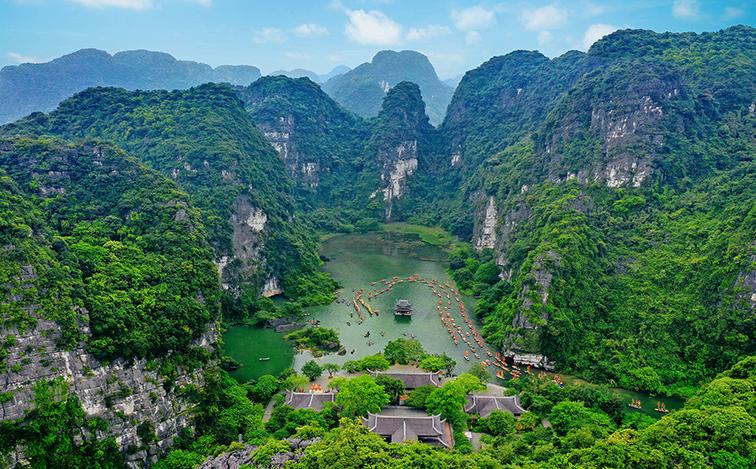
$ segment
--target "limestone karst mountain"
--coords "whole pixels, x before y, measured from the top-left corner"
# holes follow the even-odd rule
[[[383,99],[391,87],[402,81],[408,81],[417,84],[420,88],[431,123],[437,124],[442,121],[454,89],[440,81],[432,65],[426,56],[418,52],[406,50],[399,52],[386,50],[377,53],[369,63],[365,63],[350,71],[334,77],[324,83],[323,89],[338,102],[348,109],[364,117],[373,117],[379,113]]]

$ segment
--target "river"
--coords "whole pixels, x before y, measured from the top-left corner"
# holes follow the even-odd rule
[[[224,352],[244,365],[231,374],[241,382],[267,374],[277,374],[289,365],[299,369],[307,361],[313,359],[320,363],[341,363],[381,351],[390,340],[411,335],[415,336],[429,353],[445,353],[457,361],[456,373],[463,372],[478,361],[470,354],[471,361],[464,360],[465,343],[455,345],[437,310],[438,297],[425,283],[405,281],[397,284],[387,293],[368,299],[367,292],[382,288],[380,280],[395,277],[403,279],[417,274],[428,280],[434,279],[441,284],[453,282],[445,271],[446,253],[440,248],[423,243],[416,235],[382,232],[354,235],[337,235],[323,242],[320,253],[330,259],[324,266],[342,286],[338,293],[338,300],[332,304],[307,308],[308,319],[320,320],[321,326],[338,329],[342,345],[350,352],[343,356],[331,354],[315,358],[308,352],[294,353],[290,344],[279,334],[269,329],[241,326],[231,327],[224,335]],[[352,303],[356,293],[361,287],[372,308],[380,311],[378,316],[370,316],[362,309],[366,319],[361,325]],[[617,389],[624,398],[641,400],[646,414],[653,415],[656,399],[643,394]],[[393,314],[394,302],[399,298],[408,299],[413,307],[413,317],[396,319]],[[443,294],[444,306],[451,303],[458,325],[468,328],[463,322],[453,294],[448,298]],[[677,409],[683,404],[681,400],[664,398],[668,409]],[[462,297],[461,301],[467,311],[472,311],[473,299]],[[492,366],[489,370],[493,376],[495,371]],[[489,357],[481,353],[481,360]]]

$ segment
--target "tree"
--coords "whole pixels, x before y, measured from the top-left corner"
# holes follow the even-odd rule
[[[256,383],[248,390],[248,395],[253,401],[261,403],[266,403],[279,391],[280,387],[279,380],[275,377],[271,375],[263,375],[258,378]]]
[[[468,371],[468,373],[477,377],[481,381],[485,383],[491,381],[491,376],[490,374],[483,365],[479,363],[475,363]]]
[[[405,387],[403,381],[389,376],[381,375],[374,379],[378,385],[382,386],[388,395],[393,403],[397,403],[402,395],[404,395],[405,391]]]
[[[454,426],[455,430],[462,430],[466,421],[466,417],[463,408],[466,401],[467,392],[463,384],[456,380],[444,384],[441,388],[435,389],[427,398],[425,403],[427,412],[431,415],[440,414],[442,418],[446,419]]]
[[[322,370],[327,371],[330,377],[331,377],[335,374],[334,373],[338,372],[341,368],[338,364],[330,363],[326,363],[322,366]]]
[[[389,444],[378,435],[371,433],[361,424],[351,419],[343,418],[340,426],[327,433],[324,438],[308,447],[299,463],[300,467],[324,468],[322,467],[339,468],[388,467],[395,464],[395,460],[389,452]]]
[[[379,354],[370,355],[362,358],[359,362],[359,369],[362,370],[368,369],[376,371],[386,370],[390,367],[391,363],[383,354],[377,353]]]
[[[313,360],[310,360],[303,365],[302,369],[302,373],[310,379],[310,381],[314,381],[322,375],[322,370],[318,363]]]
[[[407,405],[413,407],[425,409],[427,399],[430,394],[438,388],[432,385],[426,385],[417,388],[411,391],[408,398],[405,403]]]
[[[499,410],[495,410],[486,418],[478,420],[478,424],[483,431],[495,436],[507,436],[515,433],[515,418],[511,413]]]
[[[424,352],[422,345],[417,339],[398,338],[388,343],[384,349],[384,353],[387,359],[393,363],[396,363],[405,365],[418,360],[423,356]]]
[[[423,356],[418,366],[425,371],[436,372],[444,370],[448,376],[453,372],[457,362],[447,355],[445,354],[433,354]]]
[[[364,375],[347,380],[340,385],[339,391],[336,397],[336,403],[341,407],[342,415],[347,417],[366,416],[369,412],[376,413],[380,411],[383,406],[387,405],[390,401],[390,397],[386,392],[383,387],[378,385],[373,377],[369,375]]]
[[[454,382],[458,383],[462,386],[465,391],[465,393],[469,393],[473,391],[484,390],[486,389],[486,384],[482,382],[479,378],[469,373],[463,373],[454,379]]]
[[[303,389],[307,386],[309,382],[309,377],[297,374],[294,374],[287,377],[284,381],[283,385],[284,389],[295,390],[299,389]]]
[[[602,412],[587,408],[582,402],[566,401],[562,401],[554,406],[549,414],[549,420],[557,434],[564,435],[570,430],[588,425],[594,425],[600,427],[610,428],[612,426],[608,416]]]

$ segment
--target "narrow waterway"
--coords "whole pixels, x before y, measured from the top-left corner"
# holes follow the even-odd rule
[[[320,320],[320,325],[338,330],[341,343],[348,350],[346,355],[331,354],[313,359],[320,363],[342,363],[381,351],[389,341],[401,337],[416,337],[429,353],[445,353],[457,361],[456,373],[462,372],[481,360],[490,359],[469,336],[470,347],[461,341],[456,346],[448,330],[449,326],[442,323],[438,303],[441,292],[442,310],[448,312],[465,334],[471,330],[460,315],[460,310],[472,311],[473,302],[471,298],[459,297],[464,309],[457,303],[451,287],[438,288],[435,294],[432,286],[420,281],[399,281],[387,292],[368,299],[368,292],[381,291],[392,278],[404,279],[416,275],[442,286],[454,284],[445,271],[446,254],[442,249],[422,243],[417,236],[393,233],[369,233],[367,234],[335,236],[322,243],[321,253],[329,259],[325,267],[342,286],[335,303],[307,309],[307,320]],[[289,365],[299,369],[307,361],[314,358],[309,352],[295,354],[283,335],[268,329],[240,326],[230,328],[224,336],[224,352],[244,365],[231,374],[241,382],[267,374],[277,374]],[[653,416],[657,398],[625,390],[617,390],[628,400],[639,399],[643,405],[643,412]],[[407,299],[412,303],[412,318],[395,318],[393,312],[396,299]],[[365,300],[378,315],[369,315],[364,307],[360,306],[365,320],[361,323],[353,304],[356,294],[361,288]],[[682,405],[682,401],[664,398],[667,408],[676,409]],[[478,351],[481,359],[476,359],[470,351],[472,347]],[[498,369],[491,366],[489,371],[493,377]],[[470,361],[464,359],[464,350],[468,350]]]

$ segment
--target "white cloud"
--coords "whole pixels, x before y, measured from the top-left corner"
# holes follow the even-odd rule
[[[566,23],[568,16],[567,11],[558,7],[554,4],[550,4],[533,10],[526,10],[521,13],[520,18],[526,29],[537,31],[542,30],[547,30],[560,27]]]
[[[672,7],[673,15],[678,18],[693,18],[698,16],[699,10],[699,6],[697,0],[675,0]]]
[[[725,7],[723,14],[723,19],[729,20],[741,17],[746,13],[742,8],[736,7]]]
[[[459,10],[452,10],[450,16],[456,28],[463,31],[468,31],[482,29],[492,25],[495,21],[495,14],[493,10],[487,9],[479,5],[470,8]]]
[[[610,34],[618,29],[616,26],[609,24],[593,24],[587,28],[584,34],[583,41],[583,46],[586,50],[590,48],[592,44],[605,36]]]
[[[273,27],[267,27],[255,31],[253,35],[253,41],[258,44],[271,43],[278,43],[283,42],[285,38],[285,34],[281,29]]]
[[[480,42],[481,38],[480,34],[476,31],[470,31],[466,33],[465,40],[465,44],[470,45],[475,44]]]
[[[544,45],[552,41],[554,39],[553,38],[552,34],[548,31],[540,31],[538,34],[538,38],[537,38],[539,45]]]
[[[345,10],[348,16],[348,20],[345,30],[347,37],[351,40],[360,44],[373,45],[394,45],[400,43],[402,36],[402,26],[380,11],[374,10],[368,12],[363,10]]]
[[[7,52],[7,57],[12,60],[18,63],[37,63],[41,61],[34,57],[25,55],[15,52]]]
[[[137,10],[146,10],[154,7],[154,3],[153,0],[70,0],[76,3],[89,8],[95,8],[99,9],[112,7],[117,8]]]
[[[440,25],[430,25],[423,27],[413,27],[407,32],[406,37],[409,40],[423,40],[430,39],[446,35],[450,33],[449,27]]]
[[[581,10],[589,16],[596,16],[601,14],[605,12],[607,8],[603,5],[601,5],[591,2],[587,2],[581,5]]]
[[[302,24],[293,29],[293,32],[296,36],[305,38],[310,37],[320,37],[328,35],[329,32],[327,28],[321,25],[313,23],[305,23],[307,24]]]

